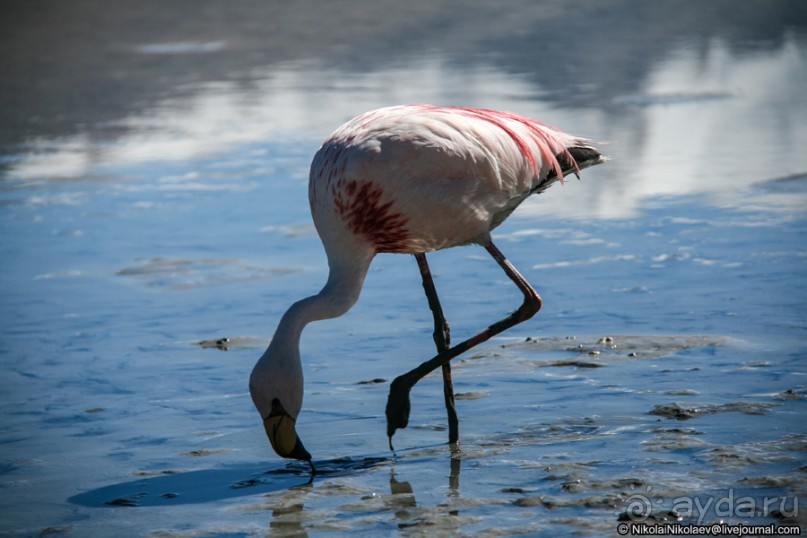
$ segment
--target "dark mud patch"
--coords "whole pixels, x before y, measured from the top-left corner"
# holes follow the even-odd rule
[[[672,451],[692,449],[703,449],[713,446],[697,436],[702,435],[701,431],[689,428],[654,428],[649,431],[655,435],[652,438],[642,441],[641,444],[644,449],[650,451]]]
[[[605,364],[588,361],[576,360],[558,360],[554,361],[547,361],[543,362],[539,361],[535,361],[534,364],[537,367],[563,367],[586,368],[599,368],[605,366]]]
[[[382,378],[373,378],[375,379],[358,381],[356,384],[361,385],[381,384],[386,383],[386,379]]]
[[[778,400],[800,400],[807,399],[807,389],[803,388],[798,388],[794,389],[788,389],[777,394],[773,396],[773,399]]]
[[[185,457],[201,457],[208,456],[214,454],[229,452],[234,449],[197,449],[181,453],[178,455]]]
[[[607,426],[597,424],[595,420],[590,418],[583,418],[578,420],[552,424],[528,424],[520,427],[517,431],[486,436],[475,443],[478,447],[494,447],[501,450],[519,446],[529,446],[590,439],[609,435],[611,431]]]
[[[535,360],[529,363],[537,367],[556,366],[568,366],[582,368],[596,368],[606,365],[608,361],[627,359],[640,359],[664,357],[687,349],[724,346],[732,342],[728,337],[709,335],[613,335],[615,336],[583,337],[568,336],[564,337],[529,337],[520,342],[503,344],[501,348],[526,354],[535,351],[565,351],[587,356],[585,358],[547,361]]]
[[[193,344],[205,348],[213,348],[225,351],[234,348],[258,348],[268,346],[269,340],[251,337],[221,337],[219,338],[208,339],[195,342]]]
[[[48,527],[39,532],[39,536],[53,536],[62,534],[66,534],[72,531],[73,527],[69,525],[61,525],[59,526],[54,526]]]
[[[805,482],[805,475],[796,472],[786,475],[764,475],[742,478],[738,481],[740,484],[766,488],[784,488],[794,492],[804,488]]]
[[[268,267],[249,264],[240,260],[228,259],[176,259],[158,257],[138,260],[138,264],[118,270],[116,275],[129,278],[133,278],[147,286],[166,290],[177,291],[212,286],[227,283],[260,280],[298,272],[298,269],[286,267]]]
[[[662,391],[661,394],[667,395],[680,396],[694,396],[699,394],[699,392],[692,389],[673,389],[671,390]]]
[[[789,434],[779,439],[730,445],[717,446],[706,453],[706,459],[711,463],[717,466],[747,466],[745,465],[791,462],[796,465],[802,462],[807,449],[807,434]],[[797,475],[803,484],[804,475],[800,471]]]
[[[168,469],[164,469],[162,470],[137,470],[132,473],[135,476],[145,477],[167,475],[175,474],[180,471]]]
[[[771,408],[778,404],[764,402],[732,402],[724,404],[715,404],[705,403],[692,406],[681,405],[677,403],[673,403],[656,405],[649,413],[649,414],[677,420],[689,420],[700,416],[720,413],[735,412],[739,412],[751,415],[763,415],[769,413]]]
[[[471,400],[480,399],[488,396],[488,392],[479,391],[474,392],[457,392],[454,396],[456,400]]]
[[[597,508],[602,509],[617,509],[624,506],[625,497],[621,495],[609,494],[597,495],[569,498],[546,495],[542,495],[522,497],[513,501],[513,504],[520,507],[527,507],[542,506],[549,509],[554,509],[568,507]]]

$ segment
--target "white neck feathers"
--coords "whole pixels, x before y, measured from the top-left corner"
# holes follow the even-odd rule
[[[346,261],[329,259],[330,271],[327,283],[319,293],[294,303],[283,316],[269,346],[255,366],[250,379],[250,390],[255,404],[262,416],[267,416],[274,398],[279,398],[287,412],[293,417],[297,416],[302,405],[303,379],[299,347],[301,333],[309,322],[341,316],[351,308],[358,299],[372,256],[362,256]]]

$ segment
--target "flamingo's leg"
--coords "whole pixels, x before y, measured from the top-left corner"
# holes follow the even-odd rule
[[[425,254],[419,252],[415,257],[422,276],[423,286],[434,321],[434,329],[433,336],[438,354],[450,349],[450,327],[444,316]],[[454,444],[458,442],[458,418],[455,403],[450,361],[441,365],[444,389],[444,397],[448,420],[449,444]]]
[[[470,338],[444,351],[410,371],[398,377],[392,382],[386,408],[387,424],[387,431],[390,441],[396,430],[407,426],[410,407],[409,392],[418,381],[437,368],[449,363],[451,359],[513,326],[529,319],[541,309],[540,296],[491,241],[483,245],[509,277],[523,293],[524,301],[518,309],[503,319],[496,322]]]

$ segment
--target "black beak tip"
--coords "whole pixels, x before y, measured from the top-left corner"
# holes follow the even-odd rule
[[[285,457],[290,458],[306,461],[310,463],[312,459],[311,455],[305,448],[302,443],[298,438],[293,449],[289,454],[285,455]]]

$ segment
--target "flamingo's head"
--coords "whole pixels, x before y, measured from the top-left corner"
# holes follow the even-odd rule
[[[297,368],[284,369],[285,361],[272,360],[269,349],[255,367],[250,377],[249,387],[253,402],[262,418],[267,437],[276,453],[282,457],[303,460],[310,462],[312,458],[309,452],[305,449],[296,432],[295,424],[302,405],[302,372]]]
[[[279,400],[280,399],[274,398],[271,404],[271,411],[263,420],[265,430],[271,444],[276,453],[282,457],[310,461],[312,458],[310,454],[304,447],[297,434],[295,426],[295,418],[292,418],[285,410]]]

